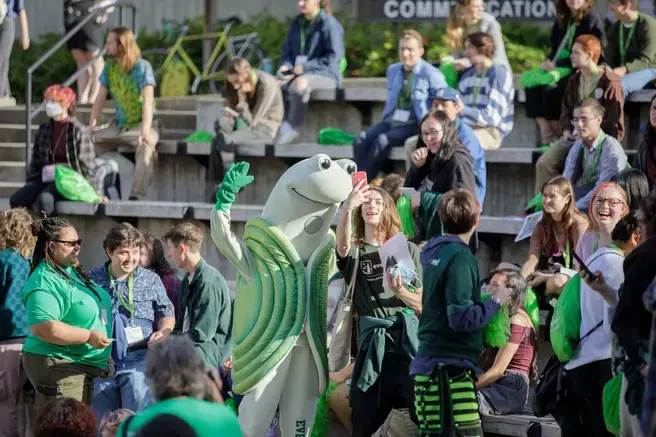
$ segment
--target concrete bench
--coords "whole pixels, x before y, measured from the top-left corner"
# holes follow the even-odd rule
[[[481,418],[484,432],[487,433],[516,437],[526,437],[529,426],[533,423],[539,423],[542,437],[561,437],[561,430],[552,415],[541,418],[535,417],[528,407],[520,414],[493,416],[482,415]]]

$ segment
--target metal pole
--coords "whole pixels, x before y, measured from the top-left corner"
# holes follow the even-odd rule
[[[28,174],[31,150],[31,121],[32,117],[31,113],[32,91],[32,73],[28,70],[26,73],[26,89],[25,93],[26,103],[26,131],[25,136],[26,140],[25,155],[25,171],[26,179]]]
[[[205,28],[204,32],[209,33],[213,32],[214,12],[214,0],[205,0]],[[212,41],[206,38],[203,42],[203,67],[205,66],[210,55],[212,51]]]

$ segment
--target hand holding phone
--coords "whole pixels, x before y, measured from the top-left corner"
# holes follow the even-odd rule
[[[596,275],[588,268],[580,257],[575,251],[571,251],[571,253],[574,258],[578,263],[581,268],[582,269],[583,269],[590,278],[591,279],[596,278]]]
[[[357,171],[352,174],[352,179],[353,187],[356,187],[362,180],[367,181],[367,176],[366,172],[362,171]]]

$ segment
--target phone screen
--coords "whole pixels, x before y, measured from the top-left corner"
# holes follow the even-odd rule
[[[361,171],[357,171],[352,174],[352,178],[353,186],[355,187],[362,180],[367,181],[367,176],[366,172]]]
[[[581,268],[585,270],[588,275],[592,278],[596,277],[595,276],[591,270],[587,267],[581,258],[577,255],[575,251],[571,252],[574,258],[579,264]]]

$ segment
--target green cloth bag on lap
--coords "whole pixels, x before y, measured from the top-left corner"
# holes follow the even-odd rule
[[[605,424],[608,431],[613,434],[619,436],[621,428],[620,413],[621,391],[623,373],[620,373],[606,383],[602,392],[602,403],[604,419]]]
[[[100,199],[94,188],[91,185],[84,176],[70,168],[62,165],[57,165],[55,171],[55,181],[56,187],[59,193],[68,200],[89,203],[98,203]]]
[[[564,78],[569,76],[573,71],[573,69],[569,67],[557,67],[553,70],[549,71],[545,71],[538,67],[532,70],[525,72],[520,78],[520,86],[526,88],[533,88],[539,86],[545,86],[554,85]],[[555,61],[569,57],[571,53],[569,50],[562,48],[557,57]]]
[[[574,351],[573,344],[578,342],[580,338],[581,311],[580,304],[581,280],[579,274],[575,274],[568,282],[565,286],[556,304],[551,322],[550,331],[550,337],[553,349],[561,362],[567,362],[572,358]]]
[[[328,127],[320,130],[318,136],[318,140],[319,144],[324,145],[351,145],[356,137],[342,130],[337,128]]]
[[[457,89],[459,81],[458,77],[458,73],[452,62],[444,62],[440,64],[439,69],[443,74],[445,78],[447,85],[453,89]]]

